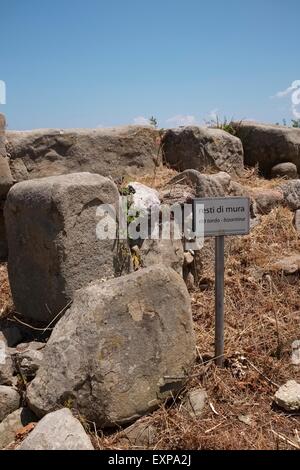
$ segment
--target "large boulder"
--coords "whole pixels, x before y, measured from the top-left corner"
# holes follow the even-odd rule
[[[231,179],[230,175],[224,172],[220,172],[215,174],[203,174],[197,171],[192,169],[188,169],[180,173],[170,180],[164,192],[171,191],[173,186],[181,185],[185,186],[186,185],[191,186],[194,190],[195,196],[200,198],[205,197],[222,197],[227,196],[230,190]],[[164,199],[165,192],[163,195],[163,201]]]
[[[286,127],[246,121],[239,123],[235,123],[235,127],[237,135],[242,141],[244,149],[244,160],[246,165],[253,166],[258,165],[261,172],[264,176],[270,177],[272,168],[278,164],[288,162],[295,164],[299,173],[300,167],[300,129]]]
[[[106,176],[117,177],[154,171],[158,153],[157,146],[158,131],[150,126],[127,126],[127,127],[95,129],[71,129],[67,130],[51,129],[42,129],[30,131],[10,131],[6,132],[7,148],[11,161],[11,168],[16,181],[82,171],[87,171]]]
[[[243,148],[240,139],[222,130],[211,128],[190,126],[174,129],[170,129],[165,132],[162,142],[165,160],[173,167],[180,171],[187,169],[194,169],[200,171],[204,170],[209,167],[235,175],[241,174],[243,170]]]
[[[74,417],[69,409],[63,408],[47,415],[39,422],[31,433],[25,439],[18,448],[18,450],[95,450],[90,439],[79,420]]]
[[[100,427],[109,427],[130,422],[156,408],[160,403],[180,390],[184,383],[195,356],[195,343],[189,295],[183,280],[173,269],[158,265],[102,283],[96,283],[76,292],[72,306],[56,326],[44,350],[44,358],[36,377],[27,388],[27,400],[31,409],[39,416],[55,410],[59,404],[71,406],[87,419]]]
[[[64,309],[71,299],[75,290],[87,285],[90,281],[112,277],[118,273],[120,253],[115,239],[100,239],[96,232],[97,224],[100,223],[97,208],[102,204],[110,204],[116,209],[118,205],[119,195],[116,185],[109,179],[92,173],[79,173],[31,180],[16,184],[9,192],[5,208],[9,253],[8,269],[11,288],[16,309],[25,318],[47,323],[52,320]],[[127,263],[122,263],[123,270]]]
[[[271,177],[274,178],[294,179],[298,179],[298,174],[297,167],[294,163],[288,162],[284,163],[280,163],[274,166],[271,170]]]

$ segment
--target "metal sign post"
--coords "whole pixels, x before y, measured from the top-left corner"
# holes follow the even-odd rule
[[[215,352],[216,364],[221,367],[223,367],[224,359],[224,236],[216,236],[215,239]]]
[[[204,237],[215,236],[215,361],[218,366],[223,367],[224,363],[224,246],[225,236],[240,235],[245,235],[249,233],[250,229],[250,202],[249,198],[239,197],[226,197],[224,198],[208,198],[194,199],[193,204],[193,217],[194,231],[202,223],[204,227]],[[202,205],[201,211],[195,209],[197,204]]]

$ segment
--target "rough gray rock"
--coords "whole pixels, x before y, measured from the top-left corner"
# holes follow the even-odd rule
[[[300,209],[295,212],[294,221],[293,220],[294,224],[294,225],[298,233],[299,232],[300,234]]]
[[[30,407],[39,417],[52,411],[60,404],[70,403],[84,417],[102,427],[128,423],[154,409],[164,400],[183,386],[185,377],[195,358],[195,343],[191,311],[190,298],[184,282],[173,269],[159,265],[139,270],[132,274],[101,283],[96,283],[76,292],[72,306],[56,326],[44,350],[44,359],[35,378],[28,387],[27,398]]]
[[[0,384],[3,385],[12,385],[13,369],[13,365],[12,361],[7,344],[6,340],[2,332],[0,332]]]
[[[291,412],[300,410],[300,384],[293,380],[290,380],[284,385],[279,388],[275,395],[274,400],[277,405],[287,411],[291,411]]]
[[[4,448],[14,441],[16,433],[22,428],[32,422],[36,422],[38,420],[33,413],[27,408],[20,408],[8,415],[0,424],[0,449]]]
[[[195,170],[190,170],[190,169],[182,172],[171,179],[167,186],[171,186],[175,184],[179,184],[188,185],[194,188],[196,197],[222,197],[228,195],[230,189],[231,179],[230,175],[224,172],[220,172],[212,175],[202,174]]]
[[[0,199],[3,199],[6,195],[13,183],[13,180],[9,165],[9,162],[6,155],[5,142],[5,126],[6,124],[4,115],[0,114]]]
[[[156,141],[160,133],[150,126],[129,126],[123,127],[96,129],[71,129],[67,130],[53,129],[42,129],[30,131],[6,131],[7,151],[10,156],[12,173],[14,177],[18,182],[23,180],[64,174],[82,171],[96,173],[105,176],[117,177],[144,173],[148,174],[154,171],[158,151]]]
[[[31,180],[17,184],[10,190],[5,207],[5,212],[9,250],[8,270],[13,299],[17,311],[22,314],[23,318],[36,320],[46,325],[60,313],[72,298],[74,291],[97,279],[108,278],[118,274],[120,257],[116,240],[111,239],[101,240],[96,233],[101,215],[97,215],[97,208],[102,204],[111,204],[117,209],[120,194],[112,181],[99,175],[88,173],[72,174]],[[124,270],[127,265],[120,263]]]
[[[285,274],[289,275],[294,274],[300,271],[300,254],[296,253],[289,256],[282,258],[278,260],[272,265],[272,269],[276,271],[281,271]]]
[[[256,209],[258,213],[263,215],[267,214],[277,207],[284,204],[284,196],[282,191],[278,189],[267,189],[255,188],[249,192],[256,204]]]
[[[153,265],[160,264],[173,268],[176,272],[182,276],[183,265],[184,259],[184,254],[182,240],[178,239],[173,239],[167,240],[161,239],[157,240],[147,239],[143,241],[140,251],[141,263],[143,267],[149,267]]]
[[[295,179],[297,180],[291,180],[279,186],[278,189],[283,192],[284,200],[285,205],[291,210],[295,211],[300,208],[300,179]]]
[[[296,366],[300,366],[300,340],[295,340],[292,344],[292,352],[291,363]]]
[[[69,409],[64,408],[47,415],[38,423],[34,429],[23,441],[18,448],[18,450],[94,450],[93,446],[90,439],[79,420],[74,417]]]
[[[135,192],[131,195],[132,205],[136,211],[144,213],[148,212],[152,209],[156,209],[159,210],[160,204],[159,193],[154,189],[140,183],[136,182],[130,182],[127,187],[132,188]]]
[[[8,415],[14,411],[19,408],[20,402],[20,396],[17,391],[13,388],[8,386],[2,385],[0,385],[0,422]]]
[[[200,417],[203,412],[207,403],[208,397],[207,393],[204,389],[198,388],[189,392],[185,398],[182,404],[184,410],[189,413],[190,416],[195,418],[196,417]]]
[[[213,167],[214,169],[224,171],[237,176],[243,172],[243,147],[241,141],[237,138],[222,130],[202,127],[182,127],[184,128],[170,129],[166,131],[162,140],[163,151],[166,162],[176,169],[180,171],[187,169],[193,169],[201,171],[208,167]]]
[[[28,343],[23,343],[18,345],[11,353],[13,355],[14,359],[17,364],[18,368],[25,377],[30,380],[35,376],[38,369],[42,362],[43,358],[43,350],[45,346],[45,343],[35,342]]]
[[[281,178],[290,179],[296,179],[298,178],[298,174],[297,167],[294,163],[288,162],[284,163],[280,163],[274,166],[271,170],[271,177],[273,178],[277,178],[277,177]]]
[[[4,217],[3,213],[4,201],[0,201],[0,261],[5,261],[7,260],[8,252],[7,242],[5,224]]]
[[[272,168],[276,165],[287,162],[294,163],[299,171],[300,169],[300,129],[291,128],[280,126],[245,121],[240,123],[235,123],[235,128],[238,136],[242,141],[244,149],[244,160],[246,165],[252,166],[259,165],[259,169],[265,176],[270,177]]]

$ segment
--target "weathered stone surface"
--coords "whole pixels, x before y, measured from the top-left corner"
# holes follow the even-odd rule
[[[295,212],[294,221],[293,220],[294,224],[294,225],[298,233],[299,232],[300,234],[300,209]]]
[[[13,388],[5,385],[0,385],[0,422],[8,415],[14,411],[19,408],[20,400],[20,396],[17,391]]]
[[[67,304],[73,296],[74,291],[94,280],[111,277],[118,273],[119,252],[117,241],[109,239],[103,240],[96,236],[96,228],[100,218],[97,214],[98,205],[110,203],[116,208],[119,200],[119,194],[116,186],[112,181],[99,175],[87,173],[79,173],[32,180],[16,184],[8,194],[5,210],[9,251],[8,269],[11,288],[16,309],[25,318],[47,323],[55,317]]]
[[[95,129],[71,129],[67,130],[49,129],[44,129],[29,131],[10,131],[6,132],[7,144],[7,150],[10,155],[13,174],[17,181],[76,172],[81,171],[96,173],[106,176],[117,177],[145,173],[149,173],[154,170],[157,157],[157,147],[156,140],[159,135],[157,131],[150,126],[127,126],[127,127]]]
[[[160,202],[159,195],[158,191],[140,183],[136,182],[132,182],[128,184],[128,188],[134,190],[134,192],[131,196],[132,203],[132,207],[136,210],[142,213],[148,212],[152,209],[156,209],[159,210],[160,206]]]
[[[166,240],[162,239],[158,240],[145,239],[140,249],[141,263],[143,267],[149,267],[153,265],[160,264],[173,268],[176,272],[182,276],[183,263],[184,259],[184,254],[182,240],[178,239],[174,239]]]
[[[27,408],[20,408],[8,415],[0,424],[0,449],[4,448],[14,441],[16,433],[22,428],[32,422],[36,422],[38,420],[33,413]]]
[[[8,253],[5,224],[3,212],[4,201],[0,201],[0,261],[4,261],[7,259]]]
[[[174,204],[178,204],[191,203],[192,199],[196,197],[196,193],[195,188],[187,184],[176,183],[168,184],[166,188],[162,189],[160,192],[160,198],[163,204],[173,205]]]
[[[284,200],[285,205],[291,210],[295,211],[300,208],[300,179],[295,179],[297,180],[291,180],[281,185],[280,185],[278,189],[283,192]]]
[[[275,395],[274,400],[277,405],[287,411],[296,411],[300,410],[300,384],[293,380],[289,380],[286,384],[279,388]]]
[[[182,127],[184,128],[170,129],[165,132],[162,142],[165,160],[173,167],[180,171],[187,169],[193,169],[202,171],[209,167],[236,175],[241,174],[243,170],[243,147],[241,141],[237,138],[222,130],[202,127]]]
[[[4,115],[0,114],[0,199],[4,198],[9,190],[13,183],[13,180],[9,165],[9,162],[7,158],[5,146],[5,119]]]
[[[254,188],[250,193],[252,197],[256,204],[256,209],[259,214],[267,214],[277,207],[284,204],[284,199],[283,192],[278,189],[268,189]]]
[[[292,350],[291,363],[296,366],[300,366],[300,340],[295,340],[292,344]]]
[[[245,121],[240,123],[235,124],[237,135],[242,141],[244,149],[244,160],[246,165],[254,166],[258,164],[261,172],[266,176],[271,176],[271,170],[275,165],[287,162],[293,163],[297,166],[298,172],[300,169],[300,129],[291,128],[280,126]]]
[[[289,275],[290,274],[294,274],[300,271],[300,254],[297,254],[297,253],[290,256],[285,257],[275,262],[272,267],[273,270],[281,271],[285,274]]]
[[[208,396],[206,391],[204,389],[198,388],[189,392],[182,403],[183,409],[189,413],[191,417],[200,417],[203,412],[207,403]]]
[[[13,369],[13,365],[12,361],[7,344],[6,340],[2,332],[0,332],[0,384],[3,385],[12,385]]]
[[[18,450],[94,450],[93,446],[90,439],[79,420],[74,417],[69,409],[64,408],[47,415],[38,423],[34,429],[24,440],[18,448]]]
[[[226,196],[229,192],[230,187],[231,179],[230,175],[224,172],[220,172],[212,175],[202,174],[195,170],[186,170],[171,179],[167,186],[171,186],[177,184],[189,185],[194,188],[196,197],[221,197]]]
[[[15,361],[17,362],[18,368],[25,377],[30,380],[35,376],[38,369],[42,362],[43,358],[43,350],[45,346],[45,343],[35,342],[28,343],[22,343],[17,346],[11,353],[13,356]]]
[[[294,163],[288,162],[284,163],[280,163],[274,166],[271,170],[271,177],[276,178],[276,177],[288,179],[296,179],[298,178],[298,174],[297,167]]]
[[[76,292],[72,306],[56,326],[44,350],[44,359],[33,382],[28,386],[27,397],[30,408],[39,416],[54,410],[58,404],[70,403],[87,419],[102,427],[128,423],[156,408],[160,402],[183,386],[183,379],[194,360],[195,344],[189,294],[182,279],[173,269],[159,265],[139,270],[135,273],[102,283],[96,283]]]

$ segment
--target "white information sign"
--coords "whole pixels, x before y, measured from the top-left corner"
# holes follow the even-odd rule
[[[197,233],[197,228],[203,224],[205,237],[215,236],[244,235],[248,234],[250,230],[250,199],[246,197],[217,197],[215,198],[201,198],[193,200],[194,225],[194,229]]]

